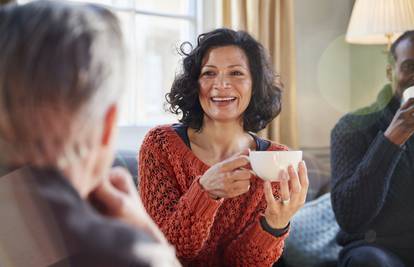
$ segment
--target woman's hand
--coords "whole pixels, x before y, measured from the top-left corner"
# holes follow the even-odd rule
[[[121,220],[137,228],[145,231],[151,235],[157,240],[163,243],[167,243],[166,239],[153,221],[147,213],[139,197],[131,176],[128,171],[120,167],[116,167],[111,169],[108,177],[101,182],[90,195],[89,198],[90,202],[103,214],[107,216]]]
[[[210,197],[214,199],[223,198],[231,198],[245,193],[249,190],[252,173],[249,169],[243,168],[245,166],[249,163],[249,158],[241,153],[214,165],[208,169],[200,179],[199,182],[203,189],[209,193]]]
[[[284,171],[281,172],[280,191],[281,200],[276,200],[273,195],[270,181],[264,181],[264,192],[267,205],[265,212],[265,219],[270,226],[275,229],[282,229],[286,227],[294,214],[304,205],[309,184],[306,166],[303,161],[299,163],[297,174],[292,166],[288,166],[288,172]],[[289,174],[290,179],[287,178]]]

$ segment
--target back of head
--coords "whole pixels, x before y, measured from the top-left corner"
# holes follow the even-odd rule
[[[121,79],[123,61],[122,36],[118,21],[114,15],[106,9],[93,5],[70,4],[63,1],[38,1],[20,6],[16,5],[0,8],[0,159],[8,164],[18,165],[23,164],[46,165],[55,163],[62,153],[70,153],[77,138],[96,126],[97,120],[101,118],[110,104],[116,102],[119,95],[118,89],[122,88]]]

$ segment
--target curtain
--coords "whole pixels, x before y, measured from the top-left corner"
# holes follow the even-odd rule
[[[229,28],[247,31],[260,42],[261,42],[268,51],[275,71],[280,75],[280,79],[284,86],[282,101],[282,113],[262,131],[260,135],[269,139],[286,145],[292,148],[298,148],[298,138],[296,104],[296,81],[295,66],[296,62],[295,53],[294,23],[293,16],[293,0],[222,0],[222,26]]]

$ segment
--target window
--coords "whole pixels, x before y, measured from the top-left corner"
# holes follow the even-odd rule
[[[122,101],[119,126],[149,126],[177,121],[175,116],[164,111],[165,95],[169,90],[179,66],[180,57],[177,50],[183,41],[189,41],[194,42],[199,25],[198,16],[197,0],[106,0],[94,0],[93,2],[106,5],[114,11],[120,20],[124,35],[127,52],[126,86]]]
[[[127,53],[127,63],[124,93],[121,104],[119,120],[119,126],[150,126],[173,122],[178,119],[164,110],[165,94],[169,91],[176,72],[179,71],[180,61],[178,50],[181,43],[187,41],[194,43],[200,26],[200,8],[196,5],[202,1],[192,0],[71,0],[75,2],[90,2],[104,5],[113,11],[119,18],[124,35]],[[31,2],[29,0],[23,0],[19,3]]]

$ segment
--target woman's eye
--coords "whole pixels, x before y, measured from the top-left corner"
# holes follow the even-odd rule
[[[232,70],[231,75],[236,76],[241,76],[244,74],[242,72],[238,71],[233,71]]]
[[[206,71],[202,73],[202,76],[213,76],[216,74],[212,71]]]

